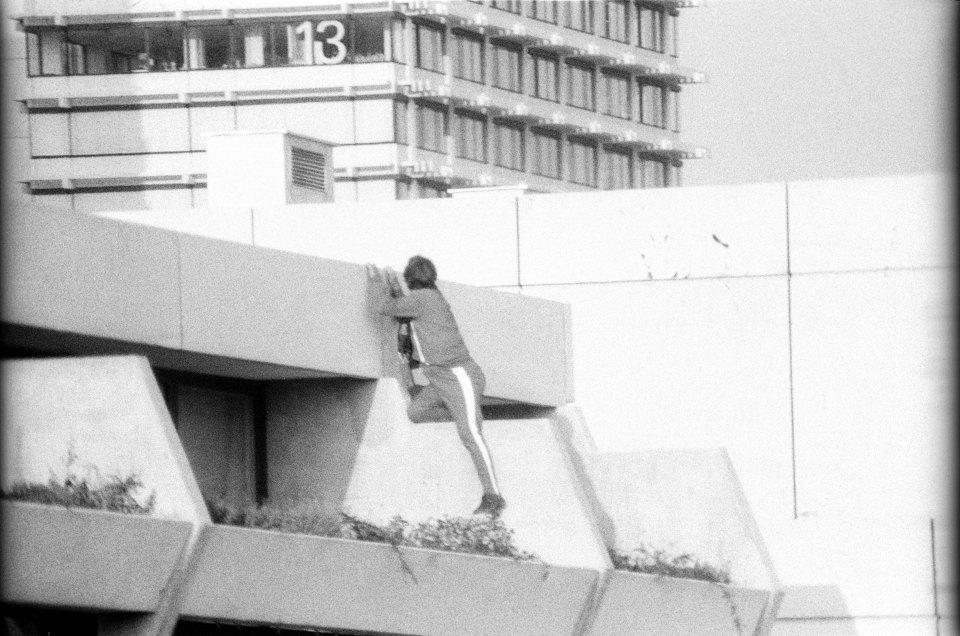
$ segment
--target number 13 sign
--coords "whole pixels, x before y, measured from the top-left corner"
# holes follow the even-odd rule
[[[308,63],[331,64],[338,64],[346,60],[347,48],[343,41],[345,34],[345,28],[342,22],[335,20],[325,20],[317,23],[314,31],[312,22],[306,21],[296,27],[296,34],[308,42],[312,41],[312,50],[308,49]],[[335,52],[332,56],[327,56],[325,50],[328,46],[334,48]],[[332,29],[332,34],[327,32]]]

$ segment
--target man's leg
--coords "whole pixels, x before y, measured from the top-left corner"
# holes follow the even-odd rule
[[[431,384],[424,386],[414,386],[411,392],[412,398],[407,410],[408,418],[414,423],[442,421],[448,421],[452,418],[436,388]]]
[[[464,367],[456,367],[452,369],[431,368],[426,371],[431,384],[435,389],[455,421],[460,439],[470,455],[483,488],[484,495],[500,495],[498,484],[496,479],[491,455],[481,432],[482,416],[479,407],[479,396],[474,382]]]

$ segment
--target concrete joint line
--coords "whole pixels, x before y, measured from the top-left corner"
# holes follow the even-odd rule
[[[194,573],[204,546],[211,533],[207,530],[213,525],[204,521],[195,521],[189,537],[183,548],[176,564],[162,592],[156,611],[147,615],[118,618],[102,618],[100,622],[100,632],[106,636],[172,636],[176,628],[187,589]]]

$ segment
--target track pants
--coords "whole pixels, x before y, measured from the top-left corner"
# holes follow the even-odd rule
[[[479,366],[471,360],[462,365],[449,368],[438,366],[423,366],[422,370],[429,383],[415,394],[408,408],[408,415],[412,422],[440,421],[454,419],[458,433],[474,464],[485,493],[500,494],[493,467],[492,459],[482,434],[482,414],[480,408],[480,398],[485,385],[485,378]]]

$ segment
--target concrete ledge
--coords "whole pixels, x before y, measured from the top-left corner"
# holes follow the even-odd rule
[[[151,612],[157,610],[164,590],[188,541],[192,528],[189,522],[148,516],[5,501],[0,504],[2,519],[2,550],[4,561],[0,590],[4,602],[115,611]]]
[[[595,571],[479,556],[248,529],[214,526],[199,557],[198,567],[187,589],[183,617],[303,627],[430,635],[542,634],[548,636],[572,634],[584,603],[598,576]]]
[[[250,227],[249,211],[236,211],[247,219],[213,231],[212,218],[231,217],[229,210],[161,220],[152,211],[142,225],[80,214],[15,207],[3,227],[4,256],[3,321],[23,331],[52,332],[111,342],[110,352],[144,352],[158,364],[176,357],[175,368],[210,369],[212,359],[237,361],[229,375],[270,379],[333,375],[373,379],[386,375],[382,354],[384,323],[372,309],[363,261],[373,259],[358,252],[359,264],[337,261],[145,226],[150,223],[186,227],[185,232],[212,233],[242,239]],[[473,355],[486,369],[489,398],[551,406],[565,404],[572,391],[568,368],[569,320],[563,304],[489,289],[443,283]],[[27,347],[37,343],[12,341],[7,344]],[[148,352],[156,347],[169,353]]]
[[[793,182],[789,182],[790,265],[792,273],[828,272],[926,267],[949,267],[953,264],[952,236],[953,185],[948,174],[917,174]]]
[[[254,237],[257,245],[317,256],[355,262],[369,262],[401,268],[410,256],[420,253],[434,261],[442,279],[465,284],[484,286],[512,285],[518,283],[516,205],[512,198],[452,202],[446,199],[425,200],[371,201],[359,204],[341,203],[318,205],[294,205],[281,208],[255,208],[254,213]]]
[[[363,266],[235,244],[192,236],[180,236],[183,297],[183,347],[187,350],[298,367],[311,368],[339,374],[373,378],[379,376],[381,368],[380,340],[376,320],[368,308],[366,272]]]
[[[247,208],[237,209],[133,210],[106,211],[94,213],[95,216],[133,224],[144,225],[171,230],[181,233],[252,245],[253,233],[252,211]]]
[[[180,322],[180,291],[176,234],[157,229],[35,208],[28,209],[6,208],[2,227],[3,245],[3,321],[7,322],[177,348],[181,345]]]
[[[590,634],[597,636],[635,635],[670,636],[681,634],[685,636],[737,636],[760,633],[760,624],[772,593],[767,591],[686,579],[664,577],[620,571],[610,573]]]

